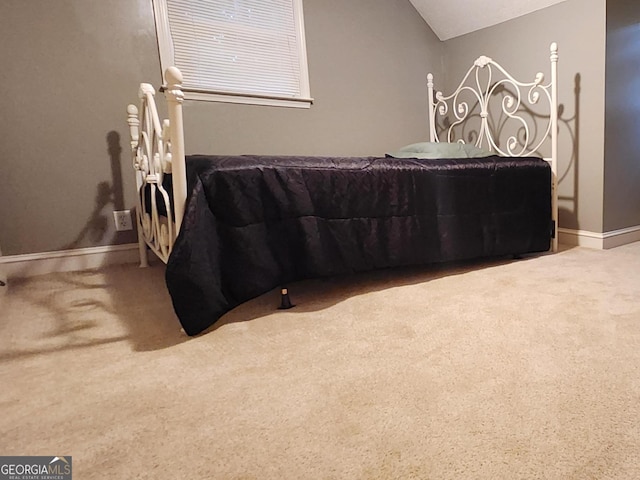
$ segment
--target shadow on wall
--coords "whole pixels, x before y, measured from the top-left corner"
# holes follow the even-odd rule
[[[111,212],[115,210],[124,210],[124,195],[122,177],[122,148],[120,144],[120,134],[112,129],[107,135],[107,150],[111,167],[111,184],[102,181],[98,185],[95,200],[95,206],[84,227],[73,241],[63,246],[62,250],[77,248],[83,244],[83,240],[88,239],[94,244],[104,242],[105,238],[110,230]],[[119,232],[113,235],[105,244],[114,245],[118,243],[130,243],[136,241],[135,224],[134,230],[130,232]]]
[[[559,195],[559,223],[561,227],[579,230],[578,215],[579,182],[580,136],[580,105],[581,83],[581,73],[576,73],[574,80],[574,112],[573,116],[568,116],[566,111],[565,104],[560,104],[558,112],[559,128],[559,138],[562,138],[562,130],[565,129],[571,140],[571,154],[568,162],[565,167],[561,161],[559,161],[558,183],[559,187],[564,182],[571,180],[572,186],[571,190],[567,195],[565,187],[565,192]]]
[[[75,249],[85,244],[87,239],[93,244],[105,243],[108,245],[114,245],[120,243],[130,243],[136,241],[135,223],[133,232],[119,232],[114,234],[105,242],[105,238],[111,230],[108,223],[112,221],[111,211],[125,209],[121,161],[122,148],[120,142],[120,134],[115,131],[109,131],[106,136],[107,146],[112,176],[112,182],[101,182],[97,185],[94,208],[82,229],[72,241],[62,246],[61,250]]]
[[[156,350],[178,344],[189,339],[180,329],[164,281],[164,264],[156,262],[147,269],[134,269],[131,265],[113,266],[92,270],[56,273],[35,277],[28,277],[25,272],[18,272],[5,289],[9,294],[3,300],[22,304],[24,310],[34,311],[35,322],[24,330],[21,336],[12,341],[8,350],[0,351],[0,361],[68,350],[80,350],[110,343],[125,341],[130,342],[134,351]],[[83,228],[73,240],[61,248],[66,249],[76,248],[88,239],[95,243],[103,241],[110,230],[108,226],[112,210],[124,209],[120,135],[112,130],[106,137],[112,173],[112,183],[100,182],[97,187],[94,207]],[[52,267],[53,272],[61,270],[67,259],[60,257]],[[107,244],[115,244],[115,234]]]
[[[93,245],[103,241],[109,229],[108,224],[111,210],[124,210],[124,203],[123,186],[121,168],[121,155],[120,136],[118,132],[114,131],[109,131],[106,137],[112,173],[112,183],[102,182],[98,183],[95,201],[95,206],[84,227],[78,234],[75,239],[61,248],[63,250],[79,248],[83,244],[83,240],[89,239]],[[113,236],[107,244],[111,245],[115,239]]]

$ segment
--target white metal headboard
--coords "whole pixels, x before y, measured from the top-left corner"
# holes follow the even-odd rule
[[[545,142],[550,143],[550,156],[541,157],[550,163],[552,174],[552,219],[555,233],[557,230],[558,211],[557,200],[557,162],[558,158],[557,137],[558,128],[557,77],[558,48],[556,42],[550,45],[551,78],[549,83],[544,83],[545,75],[540,71],[532,82],[519,82],[499,64],[487,56],[480,56],[469,69],[453,93],[445,96],[441,91],[434,92],[433,74],[427,76],[430,142],[439,142],[441,137],[445,141],[466,143],[464,138],[459,132],[471,118],[477,116],[479,125],[467,139],[477,146],[507,157],[540,156],[539,152]],[[492,116],[496,111],[490,108],[497,102],[500,107],[497,113],[512,124],[505,143],[501,142],[500,133],[492,122]],[[552,241],[552,250],[557,251],[557,232]],[[533,107],[542,108],[544,114],[532,113]],[[439,119],[446,121],[439,127]]]

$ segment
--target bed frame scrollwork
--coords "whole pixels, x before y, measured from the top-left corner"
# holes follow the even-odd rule
[[[182,74],[176,67],[170,67],[166,73],[167,84],[163,89],[168,104],[169,118],[161,122],[156,105],[154,88],[150,84],[142,83],[139,89],[140,108],[130,104],[127,109],[131,140],[133,164],[136,173],[137,201],[136,215],[141,266],[148,266],[147,246],[166,264],[182,222],[187,193],[182,107],[184,96],[181,86],[182,82]],[[172,174],[172,186],[173,202],[170,201],[170,195],[163,184],[167,174]],[[162,208],[164,215],[159,214]]]
[[[430,127],[430,142],[444,141],[449,142],[472,143],[476,146],[509,157],[538,156],[550,163],[552,174],[552,222],[553,228],[552,251],[557,251],[558,245],[557,224],[558,220],[557,181],[558,144],[557,140],[558,124],[557,75],[558,49],[556,42],[550,45],[550,81],[546,84],[544,73],[538,72],[532,82],[519,82],[499,64],[487,56],[481,56],[477,58],[453,93],[445,95],[440,91],[434,91],[433,75],[429,74],[427,78]],[[545,156],[540,153],[545,147],[550,155]],[[500,108],[492,108],[497,103]]]

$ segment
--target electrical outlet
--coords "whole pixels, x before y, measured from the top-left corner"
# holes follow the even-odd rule
[[[130,210],[126,210],[122,211],[115,211],[113,212],[116,230],[117,231],[125,231],[132,230],[132,223],[131,214]]]

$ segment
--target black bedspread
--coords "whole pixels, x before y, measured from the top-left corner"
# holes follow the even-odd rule
[[[538,158],[500,158],[429,160],[382,158],[265,157],[253,156],[227,157],[190,156],[187,161],[189,192],[183,224],[167,266],[166,280],[176,313],[187,335],[195,335],[212,325],[226,312],[243,302],[284,284],[301,279],[397,266],[546,251],[550,248],[551,188],[549,164]]]

